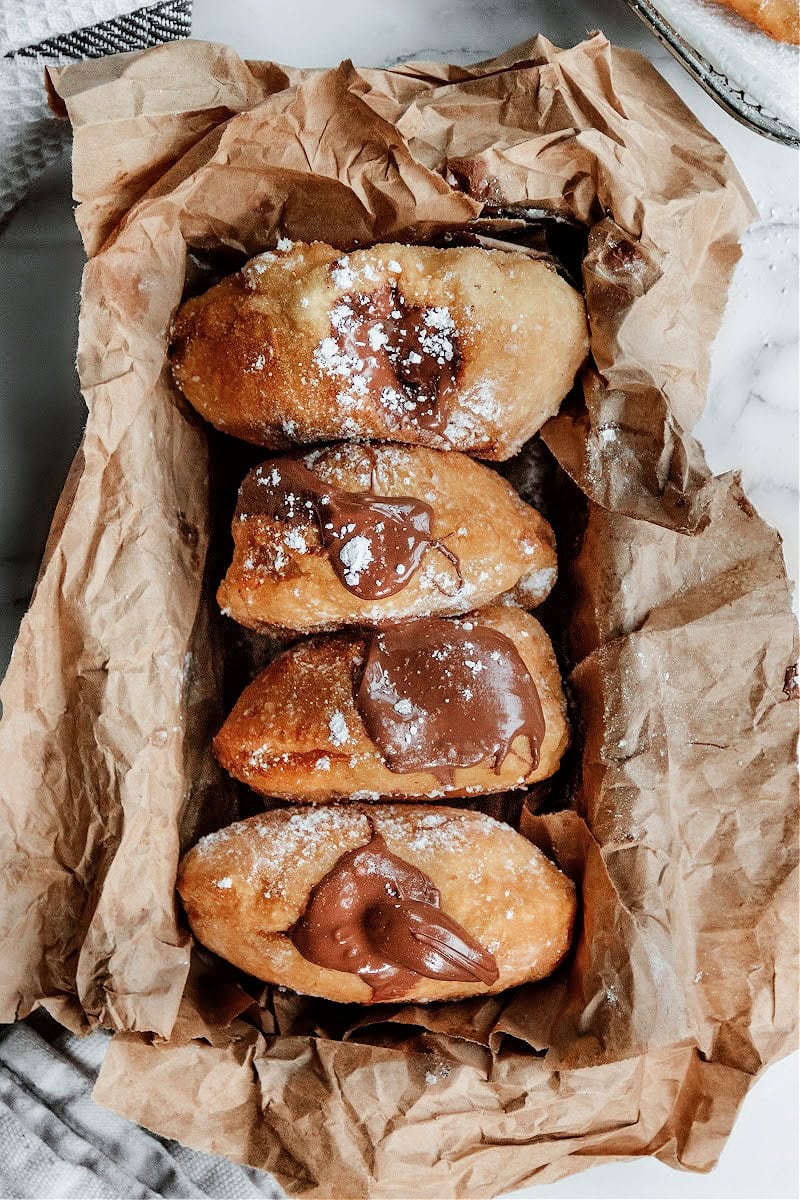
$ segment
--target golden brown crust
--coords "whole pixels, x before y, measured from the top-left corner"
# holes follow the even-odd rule
[[[566,708],[558,665],[547,633],[532,616],[518,608],[494,606],[477,613],[480,622],[505,634],[514,644],[534,680],[541,702],[546,727],[537,767],[532,768],[527,739],[519,736],[498,771],[487,765],[454,769],[452,783],[443,782],[430,772],[392,773],[367,733],[355,704],[353,682],[363,658],[365,640],[357,634],[342,634],[303,641],[280,655],[247,687],[215,739],[214,748],[220,763],[235,777],[265,795],[312,803],[343,799],[461,796],[498,793],[545,779],[554,773],[569,741]]]
[[[372,806],[368,811],[351,806],[275,810],[239,823],[206,838],[183,858],[177,883],[193,932],[205,945],[256,978],[340,1002],[371,1002],[371,988],[356,975],[320,967],[301,956],[285,933],[303,913],[311,890],[344,853],[370,841],[370,820],[392,853],[424,871],[440,892],[441,908],[494,955],[501,975],[493,986],[423,978],[403,999],[425,1002],[498,991],[551,974],[569,947],[576,906],[573,884],[522,835],[482,814],[430,806]]]
[[[240,272],[182,306],[174,322],[171,351],[174,380],[192,405],[212,424],[230,434],[269,448],[344,438],[384,439],[466,451],[490,459],[507,459],[556,412],[588,350],[587,326],[582,296],[547,266],[522,254],[470,247],[443,249],[387,244],[345,255],[322,243],[296,243],[291,249],[259,255]],[[453,324],[461,359],[451,361],[456,380],[446,425],[440,430],[423,428],[413,414],[387,407],[384,375],[369,366],[367,352],[354,364],[323,352],[331,343],[333,308],[344,297],[371,297],[392,285],[407,304],[446,314]]]
[[[427,615],[458,615],[490,603],[500,595],[518,588],[523,607],[532,608],[544,600],[555,582],[557,563],[553,533],[548,523],[495,472],[462,455],[415,447],[343,443],[312,452],[303,459],[323,481],[354,492],[371,488],[385,497],[415,497],[433,506],[432,535],[458,557],[463,584],[459,586],[458,573],[443,554],[431,546],[426,550],[420,567],[400,592],[380,600],[362,600],[339,580],[322,545],[318,525],[310,514],[301,531],[264,515],[237,514],[233,520],[234,559],[216,595],[223,611],[241,624],[262,631],[313,633],[349,626],[377,626]]]
[[[800,44],[800,11],[796,0],[717,0],[721,3],[755,25],[773,39],[795,45]]]

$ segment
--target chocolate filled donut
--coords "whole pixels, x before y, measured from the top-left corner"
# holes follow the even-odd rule
[[[258,979],[337,1001],[369,1004],[405,1000],[422,1002],[491,993],[545,976],[554,970],[569,947],[576,906],[573,885],[535,846],[508,826],[479,813],[418,805],[336,806],[276,809],[228,827],[201,840],[180,864],[178,889],[193,932],[207,947]]]
[[[338,799],[425,798],[496,793],[545,779],[555,771],[569,740],[565,703],[558,666],[548,636],[536,619],[516,607],[494,606],[458,619],[429,618],[370,633],[347,633],[305,640],[284,651],[246,688],[213,743],[219,761],[234,776],[263,794],[307,802],[323,802]]]
[[[344,438],[383,439],[467,452],[489,459],[507,459],[557,411],[588,351],[588,332],[582,296],[545,263],[521,253],[471,247],[449,248],[384,244],[346,254],[317,241],[263,253],[248,262],[242,270],[181,307],[174,322],[170,348],[173,378],[189,402],[214,426],[234,436],[271,448]]]
[[[217,594],[224,613],[252,629],[305,633],[354,626],[380,626],[427,615],[462,614],[514,590],[529,608],[543,601],[555,581],[557,560],[552,532],[546,521],[495,472],[461,454],[387,444],[342,443],[308,452],[271,458],[252,470],[242,483],[232,527],[235,548],[232,562]]]

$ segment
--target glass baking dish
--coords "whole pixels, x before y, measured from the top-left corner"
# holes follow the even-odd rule
[[[800,147],[800,133],[782,121],[719,71],[688,42],[675,29],[649,0],[625,0],[631,9],[712,98],[733,117],[759,134],[788,146]]]

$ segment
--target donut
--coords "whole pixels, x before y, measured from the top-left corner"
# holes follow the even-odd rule
[[[555,581],[557,563],[553,533],[546,521],[497,473],[460,453],[446,453],[418,447],[350,442],[267,460],[251,471],[242,484],[232,527],[235,555],[217,594],[223,613],[254,630],[298,634],[386,624],[422,616],[462,614],[512,592],[526,608],[542,603]]]
[[[738,14],[775,40],[795,45],[800,44],[800,14],[796,0],[718,0],[721,4]]]
[[[452,248],[383,244],[345,254],[322,242],[292,244],[254,257],[238,272],[181,306],[173,323],[169,352],[174,381],[186,399],[213,426],[235,437],[273,449],[342,438],[387,440],[468,452],[487,459],[507,459],[556,413],[586,355],[589,341],[583,297],[546,263],[517,252],[470,247]]]
[[[570,738],[559,668],[549,638],[536,619],[517,607],[493,606],[462,618],[425,618],[370,632],[348,632],[305,639],[281,653],[245,689],[214,741],[216,756],[230,774],[266,796],[314,803],[334,800],[458,796],[498,793],[545,779],[554,773]]]
[[[201,943],[253,977],[303,993],[345,1003],[428,1002],[497,992],[551,974],[569,948],[576,907],[574,885],[536,847],[510,827],[480,813],[419,805],[338,806],[272,809],[203,838],[181,861],[177,885],[191,929]]]

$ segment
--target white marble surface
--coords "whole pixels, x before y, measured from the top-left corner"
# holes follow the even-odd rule
[[[387,65],[401,58],[426,57],[462,62],[490,56],[538,32],[567,45],[599,26],[615,42],[643,50],[731,153],[759,207],[759,218],[743,238],[743,254],[715,351],[708,406],[696,430],[715,472],[739,467],[748,494],[763,516],[782,532],[790,575],[798,578],[798,155],[748,132],[722,113],[653,39],[621,2],[565,0],[555,7],[540,0],[383,0],[371,4],[363,0],[296,0],[279,6],[260,0],[195,0],[194,35],[228,42],[244,55],[307,65],[330,65],[347,56],[362,64]],[[64,164],[50,170],[0,237],[0,347],[0,673],[5,662],[36,571],[52,509],[79,437],[84,415],[72,365],[82,253],[71,215],[67,170]],[[797,1198],[798,1071],[796,1055],[768,1071],[749,1096],[718,1169],[706,1177],[671,1172],[653,1159],[604,1167],[551,1186],[517,1194],[541,1197],[674,1197]]]

